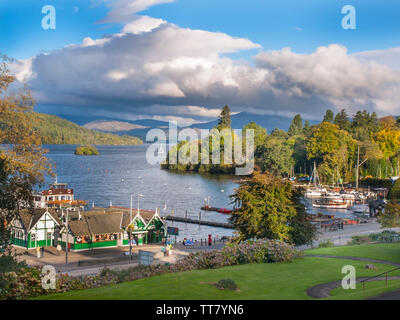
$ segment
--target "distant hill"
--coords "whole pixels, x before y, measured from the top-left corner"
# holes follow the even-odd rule
[[[88,129],[104,131],[109,132],[118,132],[134,130],[139,129],[144,129],[148,127],[146,127],[141,125],[133,124],[127,122],[119,121],[111,121],[101,120],[99,121],[93,121],[88,123],[83,126],[84,127]]]
[[[288,130],[290,126],[292,119],[288,117],[276,115],[258,115],[245,112],[242,112],[237,114],[231,115],[232,124],[232,128],[237,129],[241,129],[247,124],[254,121],[254,122],[262,127],[267,129],[268,133],[269,133],[275,128],[286,130]],[[210,122],[204,123],[199,123],[191,125],[190,128],[207,129],[211,129],[218,123],[218,119]],[[309,120],[311,125],[319,123],[321,121]]]
[[[71,121],[82,125],[86,128],[102,132],[110,132],[119,135],[123,135],[136,136],[144,140],[148,131],[154,128],[168,129],[169,123],[164,121],[149,119],[126,121],[114,118],[103,118],[96,116],[91,117],[83,116],[85,117],[66,115],[62,116]],[[275,128],[286,130],[287,131],[293,118],[276,115],[258,115],[245,112],[242,112],[231,116],[232,122],[232,128],[239,129],[243,128],[243,126],[253,121],[265,128],[270,132]],[[204,129],[211,129],[217,124],[218,120],[217,119],[209,122],[192,124],[189,128]],[[309,120],[311,125],[319,123],[320,121]]]
[[[163,121],[148,119],[129,121],[102,119],[104,120],[97,120],[84,124],[84,127],[90,129],[103,132],[111,132],[115,134],[122,135],[135,136],[145,140],[147,132],[152,129],[156,128],[160,128],[168,132],[169,122]]]
[[[25,114],[26,120],[32,123],[33,128],[39,132],[42,138],[42,144],[86,144],[109,145],[132,145],[141,144],[142,142],[139,138],[131,136],[123,136],[107,133],[100,132],[88,129],[54,115],[43,114],[41,113],[33,112]]]

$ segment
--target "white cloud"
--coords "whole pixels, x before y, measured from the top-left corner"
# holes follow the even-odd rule
[[[170,82],[165,82],[156,84],[155,87],[148,90],[146,92],[151,95],[160,96],[165,96],[178,98],[186,96],[185,95],[180,89],[176,83],[169,81]]]
[[[138,16],[130,22],[124,26],[122,32],[125,33],[129,33],[138,34],[146,32],[149,32],[163,24],[167,22],[161,19],[152,18],[147,16]]]
[[[384,50],[377,50],[365,51],[353,54],[354,57],[361,61],[374,61],[378,63],[383,64],[395,69],[400,70],[400,49],[399,47],[391,48]]]
[[[346,47],[334,44],[327,47],[319,47],[313,54],[299,54],[292,52],[289,47],[278,51],[259,54],[256,58],[256,67],[268,70],[269,74],[269,81],[278,94],[286,94],[290,97],[312,99],[317,97],[335,106],[339,109],[346,105],[352,111],[361,108],[367,108],[385,113],[397,111],[398,105],[395,101],[399,101],[400,95],[400,73],[388,67],[371,60],[360,61],[356,56],[348,55]]]
[[[176,0],[117,0],[113,1],[103,0],[102,1],[108,4],[111,9],[108,13],[106,17],[99,22],[102,23],[113,23],[128,22],[132,19],[133,15],[149,8],[149,7],[161,4],[174,2]]]
[[[254,65],[241,60],[235,60],[224,55],[245,50],[260,49],[259,45],[248,39],[231,37],[227,34],[179,27],[163,20],[135,14],[153,5],[172,1],[165,0],[118,0],[111,3],[112,9],[105,20],[116,21],[129,16],[129,21],[118,34],[98,39],[87,37],[79,45],[73,45],[15,63],[14,69],[19,81],[28,81],[39,103],[51,105],[68,104],[72,107],[96,109],[98,113],[113,113],[137,115],[149,118],[178,119],[185,124],[217,117],[222,106],[228,103],[234,111],[249,111],[254,113],[292,115],[298,113],[319,117],[326,108],[337,109],[348,108],[349,112],[362,108],[382,114],[399,113],[400,89],[400,75],[395,66],[399,61],[400,48],[348,54],[346,47],[335,44],[318,48],[312,54],[298,54],[287,48],[277,51],[263,52],[254,57]],[[122,4],[129,5],[124,13]]]
[[[33,58],[27,58],[29,59],[22,60],[18,60],[13,63],[11,67],[11,70],[19,82],[23,83],[34,77],[33,73],[32,64]]]

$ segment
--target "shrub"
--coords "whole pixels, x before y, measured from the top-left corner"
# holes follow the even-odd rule
[[[384,232],[371,234],[370,233],[369,238],[373,241],[375,241],[385,243],[399,242],[400,240],[400,234],[394,231],[386,230],[382,231]]]
[[[398,179],[394,184],[389,191],[388,196],[389,199],[395,200],[399,200],[400,198],[400,179]]]
[[[4,254],[0,256],[0,274],[3,273],[14,271],[17,271],[27,266],[25,262],[18,262],[18,261],[14,259],[14,257],[8,254]]]
[[[353,237],[352,235],[352,240],[347,244],[351,245],[358,245],[362,243],[369,242],[369,237],[365,236],[354,235]]]
[[[370,178],[364,178],[366,179],[361,179],[360,184],[362,186],[366,187],[368,186],[376,188],[391,188],[393,185],[392,181],[389,179]]]
[[[230,279],[222,279],[216,283],[216,287],[221,290],[238,290],[238,287],[234,280]]]
[[[319,243],[318,248],[327,248],[334,247],[334,243],[330,240],[329,239],[324,241],[323,241]]]
[[[73,290],[80,290],[98,287],[111,284],[141,279],[163,274],[184,271],[204,269],[211,269],[248,263],[257,263],[282,262],[291,261],[301,254],[292,246],[280,241],[270,240],[258,240],[254,241],[249,241],[236,245],[229,245],[220,250],[206,251],[202,251],[191,253],[173,264],[161,264],[146,266],[141,265],[124,270],[118,271],[105,268],[96,276],[89,276],[75,277],[64,274],[58,274],[56,280],[56,289],[47,290],[43,289],[41,281],[41,270],[38,268],[24,268],[17,271],[9,272],[0,274],[0,285],[1,283],[0,299],[24,299],[44,294],[61,293]]]
[[[98,155],[99,153],[97,149],[94,146],[90,145],[83,145],[85,146],[80,146],[76,148],[75,153],[75,155]]]

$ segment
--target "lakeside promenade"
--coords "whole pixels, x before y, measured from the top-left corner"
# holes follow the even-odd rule
[[[184,246],[180,244],[175,245],[170,256],[165,256],[161,251],[162,245],[149,245],[137,246],[133,248],[132,261],[128,256],[124,256],[124,252],[128,251],[126,247],[122,248],[107,248],[88,251],[76,252],[69,252],[68,257],[68,264],[65,264],[65,252],[58,253],[55,248],[46,248],[43,258],[36,258],[36,250],[15,249],[17,253],[22,254],[17,258],[20,260],[25,260],[29,266],[38,266],[51,265],[55,267],[58,272],[67,273],[73,276],[96,275],[105,267],[116,270],[120,270],[130,268],[138,265],[138,250],[150,251],[154,253],[154,264],[173,263],[191,252],[206,250],[211,250],[220,249],[226,244],[218,243],[211,246],[201,245],[197,243],[193,246]],[[372,233],[378,233],[385,230],[375,221],[369,223],[356,225],[346,225],[343,230],[329,231],[325,231],[319,229],[318,239],[314,241],[313,245],[303,246],[298,247],[299,250],[303,250],[318,247],[318,243],[328,240],[332,241],[335,246],[344,246],[350,241],[354,235],[366,236]],[[392,228],[393,231],[400,232],[400,228]]]

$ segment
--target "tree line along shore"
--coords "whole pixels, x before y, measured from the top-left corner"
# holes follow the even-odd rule
[[[41,144],[72,144],[95,145],[134,145],[143,144],[142,140],[137,137],[126,135],[119,135],[101,132],[85,128],[74,123],[54,115],[51,115],[34,112],[28,112],[21,115],[24,121],[30,123],[33,130],[37,131],[39,135]],[[9,125],[5,117],[0,123],[5,126]],[[3,139],[1,143],[8,143],[7,139]]]

